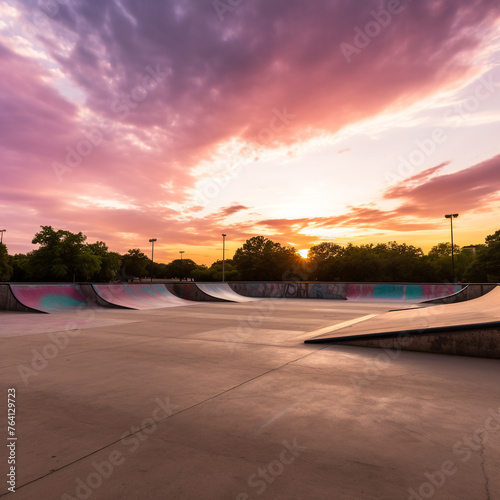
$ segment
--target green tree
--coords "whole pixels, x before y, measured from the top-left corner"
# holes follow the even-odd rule
[[[357,282],[370,281],[379,281],[381,274],[381,260],[374,251],[373,244],[357,246],[348,243],[341,255],[330,263],[329,273],[333,269],[339,280],[344,281],[353,281]]]
[[[66,230],[56,230],[49,226],[41,226],[42,230],[36,234],[32,241],[33,244],[38,244],[39,248],[29,253],[27,267],[28,277],[36,281],[71,281],[75,280],[84,281],[89,279],[100,270],[100,260],[98,256],[92,254],[85,242],[87,237],[80,232],[76,234]]]
[[[308,259],[325,260],[339,256],[343,252],[343,247],[337,244],[329,242],[323,242],[318,244],[311,247],[308,252]]]
[[[195,281],[207,281],[218,282],[222,281],[222,274],[223,264],[222,260],[217,260],[209,268],[205,265],[199,266],[191,272],[191,277],[195,279]],[[234,264],[232,259],[226,259],[225,264],[225,281],[233,281],[238,279],[238,272]]]
[[[167,277],[172,279],[176,278],[181,280],[186,279],[191,276],[192,271],[194,271],[198,266],[193,260],[189,259],[175,259],[167,265]]]
[[[464,274],[465,281],[478,282],[500,282],[500,230],[486,237],[484,246],[476,246],[476,257],[470,264]]]
[[[16,254],[9,257],[9,264],[13,267],[13,272],[11,277],[11,281],[20,282],[29,280],[27,268],[28,266],[29,257],[24,254]]]
[[[332,281],[336,280],[338,271],[335,265],[335,259],[341,255],[343,251],[343,247],[337,244],[329,242],[322,242],[311,247],[308,252],[308,266],[302,266],[310,272],[305,272],[305,278],[312,280],[328,281]]]
[[[376,244],[367,244],[358,246],[350,244],[343,248],[332,248],[333,252],[327,255],[324,260],[318,259],[318,266],[315,272],[318,279],[323,281],[394,282],[432,281],[433,273],[433,268],[425,261],[422,249],[411,245],[394,242]]]
[[[493,244],[500,243],[500,230],[497,230],[494,234],[490,235],[489,235],[485,238],[485,242],[486,246],[495,245]]]
[[[13,273],[13,268],[10,264],[10,261],[6,245],[4,244],[0,244],[0,281],[9,281]]]
[[[376,251],[379,249],[383,251],[395,252],[396,254],[401,255],[415,257],[424,257],[424,252],[420,247],[416,247],[405,243],[399,244],[395,241],[392,241],[386,244],[379,244],[374,247]]]
[[[138,249],[129,249],[127,253],[122,256],[122,271],[126,276],[131,277],[137,277],[140,279],[146,277],[151,268],[149,268],[151,261],[145,254]]]
[[[224,273],[225,277],[225,281],[233,281],[238,279],[238,271],[236,268],[232,259],[225,259],[225,268]],[[223,267],[223,260],[218,260],[212,264],[209,270],[211,272],[212,280],[217,282],[222,281]]]
[[[451,257],[451,243],[447,242],[442,242],[435,246],[429,251],[428,256],[432,259],[436,259],[444,257]],[[458,245],[454,244],[453,248],[454,254],[460,253],[460,248]]]
[[[422,249],[405,243],[400,244],[394,241],[384,244],[378,244],[373,247],[373,251],[379,263],[379,274],[376,281],[397,282],[413,282],[432,281],[433,273],[433,268],[424,260],[424,253]]]
[[[152,273],[154,278],[164,279],[168,278],[168,268],[167,264],[154,262],[152,266],[153,271]]]
[[[98,257],[100,262],[100,269],[91,277],[92,281],[108,282],[112,280],[116,277],[121,267],[121,263],[122,257],[117,252],[109,252],[107,245],[101,241],[97,241],[96,243],[88,244],[88,248],[92,254]]]
[[[198,282],[214,281],[216,281],[212,279],[212,274],[208,267],[206,265],[202,264],[203,265],[196,266],[198,267],[191,272],[191,276],[194,280]]]
[[[294,248],[290,246],[283,246],[279,243],[274,242],[263,236],[258,236],[248,239],[242,247],[236,250],[233,261],[241,280],[271,280],[294,279],[294,270],[299,269],[299,262],[301,259]]]
[[[462,252],[460,247],[457,245],[453,245],[453,250],[455,266],[455,277],[452,276],[453,274],[451,243],[447,242],[443,242],[435,246],[429,251],[427,260],[434,269],[435,281],[452,281],[457,278],[462,279],[466,269],[469,265],[472,257],[469,252]]]

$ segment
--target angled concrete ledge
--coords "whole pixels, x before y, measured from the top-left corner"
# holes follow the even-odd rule
[[[304,342],[310,344],[325,343],[402,350],[481,357],[500,359],[500,288],[496,287],[488,293],[472,300],[460,303],[431,305],[425,308],[397,310],[373,317],[363,322],[323,334]]]
[[[461,325],[453,327],[442,327],[430,328],[423,332],[419,330],[372,334],[355,335],[347,337],[324,339],[310,339],[304,343],[328,343],[336,345],[345,345],[376,348],[456,355],[500,359],[500,322],[490,322],[481,324]]]

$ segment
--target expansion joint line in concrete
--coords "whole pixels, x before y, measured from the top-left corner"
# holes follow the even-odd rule
[[[479,452],[481,460],[481,468],[485,479],[485,483],[486,495],[487,500],[490,500],[491,496],[490,495],[489,485],[489,481],[488,477],[486,473],[484,451],[485,453],[484,443],[481,443],[481,448]]]
[[[212,396],[172,414],[149,425],[142,427],[136,431],[127,435],[126,437],[133,436],[143,431],[159,424],[176,416],[195,408],[219,397],[227,393],[245,385],[280,369],[290,364],[292,364],[316,353],[328,347],[326,344],[325,346],[308,353],[304,355],[300,356],[277,367],[260,374]],[[122,436],[120,438],[97,449],[83,456],[45,474],[21,485],[16,487],[16,491],[22,488],[45,478],[59,471],[67,468],[112,446],[122,441]],[[1,497],[5,496],[11,492],[0,494]]]

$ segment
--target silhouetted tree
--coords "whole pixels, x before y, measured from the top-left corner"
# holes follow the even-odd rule
[[[191,272],[195,270],[198,266],[193,260],[189,259],[175,259],[167,265],[167,277],[169,278],[185,279],[191,276]]]
[[[465,280],[473,282],[500,282],[500,230],[486,237],[484,246],[476,246],[476,257],[467,269],[464,275]]]
[[[223,264],[222,260],[218,260],[209,267],[203,265],[199,266],[191,272],[191,277],[196,281],[209,281],[218,282],[222,281],[222,270]],[[225,264],[225,281],[233,281],[238,279],[238,272],[232,259],[226,259]]]
[[[212,279],[212,274],[209,269],[206,265],[202,264],[203,265],[198,265],[196,269],[194,269],[191,273],[191,277],[196,281],[201,282],[210,281],[214,281],[216,280]]]
[[[451,257],[451,242],[442,242],[432,247],[430,251],[428,252],[428,256],[432,259],[437,259],[443,257]],[[454,243],[453,249],[455,254],[460,253],[460,247]]]
[[[375,245],[369,244],[357,246],[349,243],[345,248],[334,244],[323,243],[312,248],[309,254],[316,265],[312,273],[315,279],[323,281],[384,281],[388,282],[417,281],[433,281],[433,269],[425,259],[422,249],[405,243],[390,242]]]
[[[40,245],[38,249],[28,253],[27,272],[29,278],[38,281],[70,281],[75,280],[84,281],[88,279],[100,270],[100,258],[93,254],[85,243],[87,237],[80,232],[76,234],[66,230],[56,230],[49,226],[41,226],[42,230],[36,234],[31,243]]]
[[[309,264],[309,273],[306,269],[304,278],[311,280],[330,281],[335,281],[338,277],[338,270],[335,264],[335,259],[341,255],[344,249],[340,245],[329,242],[323,242],[311,247],[308,252],[308,256],[307,260]]]
[[[153,277],[161,279],[167,279],[168,277],[168,268],[167,264],[154,262],[152,266],[153,272]]]
[[[299,262],[301,258],[293,247],[289,246],[283,246],[279,243],[274,242],[263,236],[257,236],[247,240],[243,247],[236,250],[233,261],[241,280],[273,280],[292,279],[293,270],[299,268]]]
[[[151,260],[142,252],[138,249],[129,249],[127,253],[122,256],[122,271],[129,277],[137,277],[141,279],[147,276]]]
[[[0,243],[0,281],[9,281],[13,273],[13,268],[10,264],[10,261],[6,245]]]
[[[100,264],[100,268],[91,278],[92,281],[97,281],[106,282],[110,281],[117,276],[121,267],[122,259],[119,253],[113,252],[109,252],[107,245],[101,241],[87,245],[91,253],[99,258]]]
[[[474,259],[474,253],[467,251],[463,251],[458,245],[454,245],[453,247],[455,266],[455,277],[452,276],[453,272],[451,245],[452,244],[448,242],[444,242],[432,247],[427,256],[429,263],[434,267],[434,274],[436,281],[451,281],[455,278],[462,280],[464,277],[466,270],[470,265]]]
[[[16,254],[9,257],[9,263],[13,269],[13,272],[10,280],[16,282],[25,281],[29,281],[27,269],[29,259],[27,255],[23,254]]]

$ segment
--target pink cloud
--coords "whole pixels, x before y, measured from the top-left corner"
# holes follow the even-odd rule
[[[297,218],[293,219],[266,219],[253,222],[254,228],[263,227],[275,231],[278,237],[299,238],[298,231],[310,228],[331,228],[348,227],[376,229],[390,231],[417,231],[435,229],[435,220],[440,220],[444,214],[451,210],[463,213],[487,209],[490,204],[493,208],[500,200],[500,154],[486,161],[454,173],[437,175],[448,162],[426,170],[401,182],[397,186],[389,188],[384,194],[383,199],[400,201],[400,205],[392,210],[384,210],[377,207],[375,203],[363,206],[352,207],[346,213],[332,217]],[[248,230],[250,224],[243,226]]]
[[[384,197],[388,199],[403,199],[405,203],[400,210],[404,211],[406,206],[411,206],[411,212],[417,215],[433,217],[450,210],[457,211],[473,211],[479,209],[486,209],[489,203],[498,201],[498,194],[500,190],[500,154],[490,159],[468,168],[457,172],[430,177],[442,168],[442,165],[428,170],[401,183],[387,191]]]
[[[202,219],[181,219],[178,212],[161,206],[185,202],[197,180],[191,172],[200,161],[210,158],[220,143],[236,136],[264,147],[291,143],[324,132],[334,133],[346,126],[386,110],[399,108],[451,86],[477,68],[464,62],[480,49],[484,32],[499,19],[500,5],[494,0],[456,0],[453,4],[431,0],[402,2],[403,10],[348,64],[339,44],[353,41],[354,30],[372,20],[371,10],[383,8],[384,4],[375,0],[362,3],[334,1],[305,2],[297,0],[247,1],[235,8],[221,22],[211,2],[187,0],[146,4],[132,0],[58,3],[58,12],[48,19],[54,37],[37,36],[54,61],[86,98],[81,110],[53,88],[49,69],[0,45],[0,111],[1,198],[8,206],[6,223],[22,229],[26,241],[32,238],[31,228],[43,223],[98,235],[111,244],[134,246],[113,234],[135,232],[143,237],[163,231],[171,241],[184,241],[200,245],[212,240],[224,218],[248,208],[238,203]],[[460,199],[460,210],[479,208],[479,198],[492,197],[498,177],[493,166],[483,165],[469,174],[442,176],[440,166],[414,177],[410,183],[392,188],[385,197],[402,201],[401,208],[388,213],[373,207],[354,207],[343,216],[296,220],[297,225],[327,227],[335,224],[384,227],[411,227],[398,218],[411,213],[427,217]],[[90,154],[58,178],[52,169],[55,162],[62,166],[105,118],[115,126],[113,131],[102,132]],[[140,209],[80,208],[73,204],[81,196],[121,200]],[[258,224],[292,236],[289,222],[265,220]],[[238,238],[250,235],[257,221],[231,226]],[[30,20],[39,3],[27,1],[18,5]]]
[[[224,207],[220,212],[220,217],[224,219],[236,213],[249,209],[250,208],[240,204],[234,204],[228,207]]]

